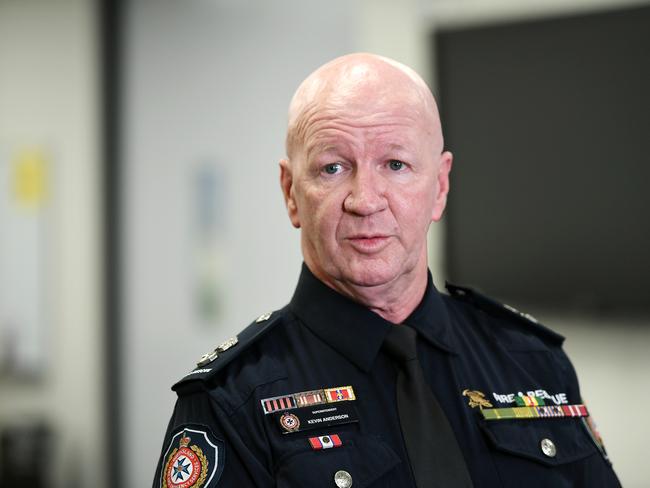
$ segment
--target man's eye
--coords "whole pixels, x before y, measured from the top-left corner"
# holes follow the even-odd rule
[[[389,168],[394,171],[398,171],[404,168],[405,164],[401,161],[397,160],[390,160],[388,164]]]
[[[325,166],[324,169],[325,173],[332,175],[338,173],[342,169],[342,165],[339,163],[333,163]]]

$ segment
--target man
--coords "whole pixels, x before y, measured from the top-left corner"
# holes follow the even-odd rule
[[[290,104],[286,159],[280,162],[281,183],[291,224],[300,229],[304,265],[294,296],[285,308],[258,318],[246,330],[202,358],[197,367],[173,387],[179,397],[169,425],[154,482],[154,487],[389,487],[478,486],[610,487],[620,486],[598,437],[590,427],[573,368],[561,348],[563,338],[528,317],[465,288],[449,286],[450,296],[438,293],[428,272],[426,236],[430,223],[440,220],[447,202],[452,155],[443,149],[443,139],[436,104],[428,87],[414,71],[394,61],[374,55],[353,54],[333,60],[315,71],[300,85]]]

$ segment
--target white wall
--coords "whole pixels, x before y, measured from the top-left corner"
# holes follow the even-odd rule
[[[42,383],[0,383],[0,425],[45,418],[51,423],[59,440],[56,448],[57,486],[88,486],[101,487],[104,469],[103,389],[99,273],[101,247],[100,232],[101,224],[98,147],[95,9],[93,3],[85,0],[1,0],[0,5],[0,148],[9,153],[23,146],[37,145],[47,148],[52,158],[51,199],[48,204],[48,234],[45,243],[45,310],[47,317],[46,365],[42,370]],[[11,232],[0,224],[1,232]]]
[[[540,312],[535,316],[544,317],[544,321],[566,337],[565,349],[570,356],[578,373],[583,397],[597,425],[615,469],[624,487],[629,488],[647,488],[650,477],[650,467],[647,461],[650,420],[642,412],[643,406],[650,404],[650,357],[648,353],[650,346],[650,320],[594,317],[557,316],[551,313]]]

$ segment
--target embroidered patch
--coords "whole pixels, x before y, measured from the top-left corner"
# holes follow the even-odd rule
[[[549,393],[543,389],[524,391],[509,393],[500,393],[494,392],[492,395],[497,402],[503,404],[510,404],[514,403],[519,406],[530,406],[550,404],[559,405],[564,405],[569,403],[566,393],[562,392],[558,392],[554,394]]]
[[[224,465],[224,456],[225,452],[223,442],[215,437],[205,426],[191,425],[181,426],[171,438],[163,457],[165,463],[161,473],[160,488],[214,488],[221,475]]]

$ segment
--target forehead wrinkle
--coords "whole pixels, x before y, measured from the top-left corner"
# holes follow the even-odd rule
[[[379,112],[355,117],[349,114],[344,117],[337,117],[337,110],[323,110],[316,113],[309,120],[305,119],[302,129],[304,138],[303,142],[310,148],[316,145],[311,139],[316,141],[335,138],[340,132],[344,137],[346,145],[355,145],[359,141],[350,133],[350,129],[362,132],[366,138],[373,140],[391,136],[397,127],[413,128],[419,119],[415,116],[407,114],[397,116],[389,112]],[[406,133],[400,133],[401,137],[405,137]],[[409,134],[407,139],[412,139]]]
[[[309,117],[305,117],[301,123],[301,129],[304,136],[309,137],[321,130],[340,130],[348,128],[361,130],[384,129],[379,132],[390,132],[392,127],[399,126],[414,127],[421,121],[420,116],[415,110],[404,111],[402,107],[387,107],[369,112],[367,104],[360,110],[351,109],[349,104],[345,107],[335,107],[330,104],[330,106],[314,110]],[[395,109],[400,110],[404,113],[395,113]]]
[[[329,151],[341,151],[348,150],[358,144],[358,141],[353,140],[338,138],[334,141],[335,135],[332,133],[340,132],[340,129],[330,128],[327,133],[322,133],[313,138],[305,137],[305,155],[308,160],[313,153],[323,153]]]

